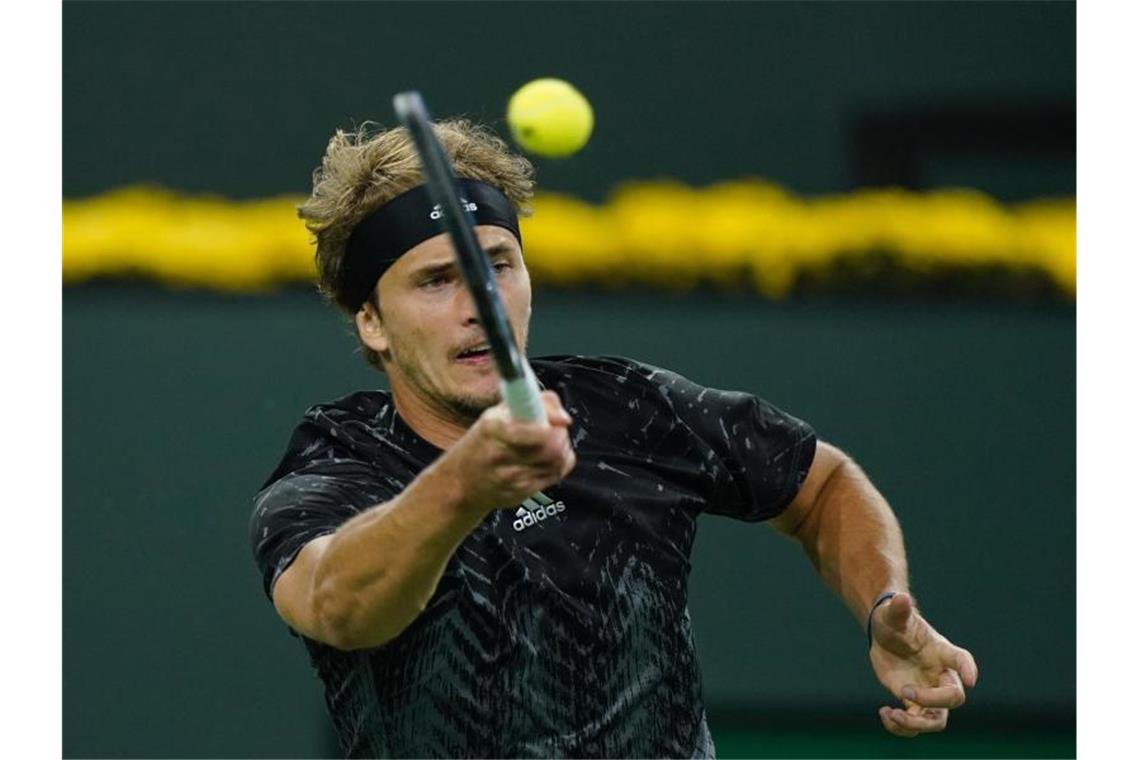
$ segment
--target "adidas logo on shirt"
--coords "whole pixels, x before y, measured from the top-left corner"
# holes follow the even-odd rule
[[[515,531],[523,531],[539,522],[566,510],[566,506],[561,500],[555,501],[540,492],[525,500],[516,512],[516,518],[512,524]]]

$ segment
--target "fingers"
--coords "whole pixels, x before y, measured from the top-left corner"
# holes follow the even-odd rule
[[[566,436],[564,450],[561,458],[562,464],[562,468],[558,476],[559,480],[564,479],[573,469],[576,465],[576,455],[570,441],[569,436]]]
[[[555,393],[543,392],[543,400],[551,424],[540,424],[512,419],[508,408],[502,403],[486,410],[479,421],[483,434],[499,444],[497,452],[490,454],[489,465],[518,466],[529,472],[531,476],[545,480],[547,485],[553,481],[561,480],[573,467],[576,461],[568,431],[571,417],[561,406]]]
[[[554,433],[565,433],[565,426],[553,426],[511,419],[509,410],[502,404],[485,411],[483,422],[487,427],[487,431],[495,440],[520,453],[527,453],[539,449],[549,441]]]
[[[953,670],[946,670],[939,676],[939,685],[935,687],[906,686],[901,691],[900,697],[910,704],[914,704],[923,708],[956,708],[964,704],[966,697],[962,682],[957,672]]]
[[[886,604],[874,632],[876,647],[872,652],[872,661],[882,682],[905,703],[906,709],[883,707],[878,712],[885,729],[895,735],[908,737],[945,730],[950,710],[962,706],[966,700],[966,689],[976,684],[978,676],[977,665],[969,651],[953,645],[931,628],[918,612],[910,595],[901,593]],[[930,684],[936,672],[938,676],[936,685]]]
[[[971,653],[965,649],[952,645],[947,645],[940,653],[940,659],[943,665],[956,671],[960,674],[965,686],[972,688],[976,685],[979,677],[978,667]]]
[[[893,717],[894,709],[883,705],[879,710],[879,717],[885,729],[890,733],[900,737],[912,738],[917,736],[918,732],[905,727],[896,721]]]
[[[884,650],[899,657],[911,657],[921,649],[926,640],[926,627],[916,610],[911,595],[904,593],[900,593],[872,612],[871,638]]]
[[[922,708],[915,706],[908,710],[884,706],[879,708],[879,715],[884,728],[889,732],[895,735],[910,738],[926,733],[932,733],[941,731],[945,729],[948,721],[948,710],[944,708]]]
[[[901,689],[899,696],[907,706],[906,710],[884,706],[880,708],[879,715],[885,729],[898,736],[913,737],[923,733],[930,733],[945,730],[948,720],[949,710],[963,705],[966,697],[962,680],[957,670],[947,669],[940,674],[938,687],[925,687],[909,685]]]
[[[547,390],[541,392],[540,396],[546,412],[549,424],[558,427],[569,427],[572,422],[572,418],[562,405],[559,398],[555,392]]]
[[[567,429],[571,424],[572,418],[562,405],[556,393],[552,391],[543,391],[540,395],[547,417],[547,424],[543,425],[514,419],[505,403],[500,403],[483,412],[483,417],[492,435],[510,446],[521,449],[541,446],[549,436],[551,428]]]
[[[899,632],[905,632],[914,608],[911,596],[904,592],[896,595],[886,604],[882,617],[884,624]]]
[[[576,465],[576,458],[568,431],[572,420],[553,392],[543,392],[542,399],[550,424],[514,420],[506,404],[501,403],[484,411],[480,418],[464,438],[467,444],[459,455],[467,464],[465,471],[468,480],[482,495],[472,500],[478,504],[489,504],[499,507],[513,504],[564,479]]]

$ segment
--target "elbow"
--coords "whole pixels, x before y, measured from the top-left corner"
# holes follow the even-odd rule
[[[334,648],[349,651],[356,648],[354,638],[353,609],[355,605],[348,594],[337,588],[334,584],[325,582],[314,589],[312,604],[312,617],[315,630],[314,638]]]
[[[789,506],[773,523],[780,532],[803,545],[810,553],[814,550],[819,534],[824,513],[839,481],[856,465],[849,457],[838,449],[820,441],[811,466],[799,491]]]
[[[317,639],[333,648],[344,651],[354,651],[382,646],[398,636],[411,621],[411,617],[397,627],[375,624],[374,617],[391,620],[396,616],[368,614],[369,605],[364,604],[355,594],[334,587],[327,582],[315,591],[313,605],[314,617],[318,631]]]

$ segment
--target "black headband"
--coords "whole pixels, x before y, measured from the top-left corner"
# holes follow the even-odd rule
[[[385,271],[403,254],[421,242],[444,232],[438,206],[433,206],[426,185],[420,185],[392,199],[359,222],[349,237],[341,270],[341,291],[347,303],[356,309],[362,307]],[[512,232],[522,245],[516,211],[510,200],[497,188],[476,180],[458,179],[457,183],[461,201],[474,220],[475,224],[499,226]]]

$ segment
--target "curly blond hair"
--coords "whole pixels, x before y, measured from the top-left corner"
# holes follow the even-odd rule
[[[347,299],[340,279],[346,244],[355,226],[366,216],[390,200],[423,182],[420,163],[410,136],[402,126],[384,131],[370,121],[353,132],[337,131],[329,142],[320,167],[313,172],[313,189],[309,198],[298,207],[298,214],[315,238],[319,291],[348,314],[354,313],[358,306]],[[462,118],[436,122],[435,131],[443,147],[450,156],[457,176],[475,179],[499,188],[523,216],[530,215],[529,201],[533,198],[534,168],[528,160],[510,151],[506,143],[488,127]]]

